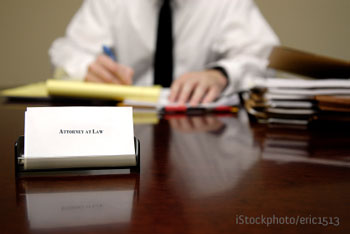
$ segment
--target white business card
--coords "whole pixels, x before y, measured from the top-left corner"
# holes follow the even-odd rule
[[[128,156],[135,155],[132,107],[34,107],[26,109],[25,118],[25,137],[24,158],[49,158],[72,157],[107,156]]]

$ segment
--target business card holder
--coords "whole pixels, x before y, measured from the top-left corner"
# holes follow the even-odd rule
[[[100,166],[101,164],[98,157],[95,157],[96,166],[92,163],[86,164],[85,160],[83,166],[79,165],[79,157],[75,157],[74,165],[78,165],[79,166],[63,166],[55,167],[49,166],[46,168],[42,166],[38,169],[39,168],[31,168],[25,165],[24,150],[24,136],[20,136],[15,143],[15,170],[17,176],[46,175],[54,174],[57,175],[75,174],[78,175],[86,175],[111,174],[140,173],[140,141],[134,136],[135,154],[135,160],[133,163],[127,164],[125,162],[121,165],[106,165]],[[51,158],[43,158],[47,162]]]

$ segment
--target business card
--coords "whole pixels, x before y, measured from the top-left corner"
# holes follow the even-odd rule
[[[99,156],[112,156],[123,155],[121,156],[135,155],[134,142],[133,117],[131,107],[32,107],[27,109],[25,116],[25,137],[24,158],[47,158]]]

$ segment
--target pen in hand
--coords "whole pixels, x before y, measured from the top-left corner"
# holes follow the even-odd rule
[[[103,46],[103,50],[104,54],[111,58],[112,60],[116,62],[116,60],[117,60],[115,55],[112,49],[104,45]]]
[[[117,76],[120,83],[121,84],[126,85],[130,85],[132,84],[132,80],[134,73],[134,72],[130,67],[117,63],[116,55],[115,54],[111,48],[105,45],[103,45],[102,48],[104,55],[105,55],[110,58],[113,62],[111,60],[110,62],[106,61],[104,66],[111,72]]]

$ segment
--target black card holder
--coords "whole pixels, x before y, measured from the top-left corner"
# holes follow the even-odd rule
[[[102,175],[111,174],[140,173],[140,141],[135,136],[134,139],[135,151],[136,161],[136,165],[125,166],[119,167],[90,167],[68,168],[50,169],[52,168],[46,169],[24,169],[24,157],[23,159],[24,152],[24,136],[20,136],[15,143],[15,168],[16,176],[20,177],[25,176],[58,175],[58,176],[63,175],[95,175],[104,174]]]

